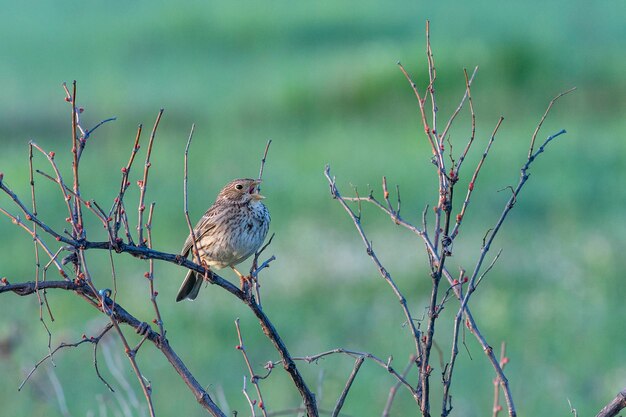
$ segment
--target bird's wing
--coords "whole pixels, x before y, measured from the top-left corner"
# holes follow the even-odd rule
[[[202,217],[199,221],[194,228],[194,233],[196,241],[197,242],[204,236],[215,228],[216,222],[216,218],[220,216],[218,216],[220,210],[216,209],[216,205],[213,205]],[[193,237],[190,233],[185,242],[181,251],[181,254],[186,257],[192,249],[193,245]]]

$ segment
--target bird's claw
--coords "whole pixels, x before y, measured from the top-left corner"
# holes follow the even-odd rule
[[[146,322],[143,322],[139,324],[139,325],[136,329],[136,333],[140,335],[141,336],[145,336],[149,333],[148,332],[152,330],[150,325]]]
[[[254,278],[251,276],[242,276],[244,275],[240,276],[240,288],[242,292],[249,296],[251,295],[251,289],[253,288],[254,284]]]

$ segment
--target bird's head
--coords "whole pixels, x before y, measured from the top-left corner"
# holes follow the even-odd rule
[[[258,187],[262,180],[258,179],[253,179],[245,178],[243,179],[236,179],[228,183],[220,192],[218,196],[218,200],[226,200],[239,203],[246,203],[252,201],[259,201],[266,197],[259,194]]]

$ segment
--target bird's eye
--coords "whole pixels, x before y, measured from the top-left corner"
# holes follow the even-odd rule
[[[242,184],[238,184],[234,187],[239,190],[243,189],[243,185]]]

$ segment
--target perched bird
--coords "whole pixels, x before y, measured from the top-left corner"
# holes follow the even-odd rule
[[[231,266],[243,282],[244,277],[235,267],[257,251],[262,244],[268,232],[270,221],[270,215],[268,210],[262,202],[263,196],[259,194],[258,186],[262,180],[248,179],[235,179],[226,185],[219,193],[216,200],[203,216],[195,227],[194,232],[198,254],[205,265],[218,269]],[[180,301],[187,298],[192,300],[196,298],[204,280],[203,275],[189,270],[177,294],[176,301]],[[190,253],[194,253],[193,237],[190,233],[185,242],[181,254],[186,257]]]

